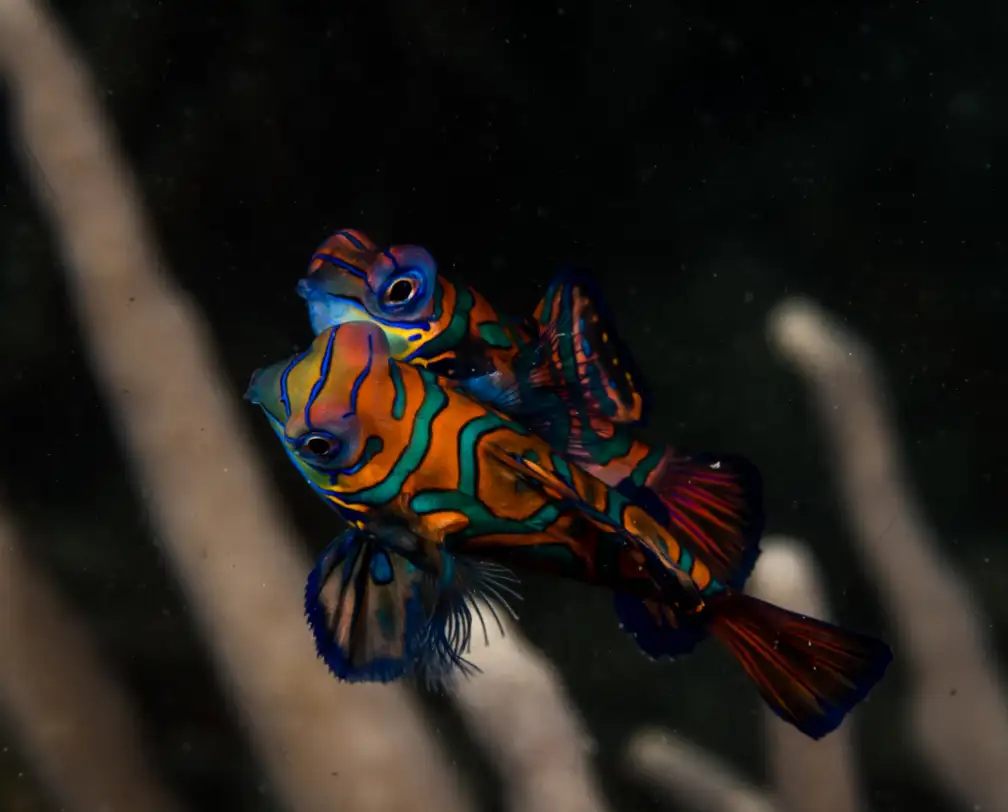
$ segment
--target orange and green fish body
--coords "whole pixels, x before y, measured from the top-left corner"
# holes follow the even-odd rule
[[[771,708],[814,738],[829,733],[882,675],[892,655],[882,643],[747,597],[711,577],[709,569],[682,547],[668,529],[632,498],[594,477],[514,418],[468,395],[460,386],[425,369],[392,359],[384,331],[370,323],[350,322],[321,332],[308,351],[255,374],[247,397],[262,407],[296,467],[319,494],[342,513],[357,516],[357,525],[328,549],[308,580],[307,609],[321,654],[337,676],[346,679],[389,679],[414,672],[438,683],[454,668],[464,669],[477,595],[506,600],[510,567],[533,568],[613,590],[619,619],[645,651],[666,655],[686,653],[709,632],[738,658]]]
[[[428,370],[392,360],[383,331],[359,321],[323,331],[307,352],[257,373],[251,390],[294,461],[314,489],[340,513],[368,530],[377,522],[395,519],[418,538],[417,549],[408,551],[431,572],[441,574],[443,554],[506,559],[578,580],[656,599],[668,596],[648,581],[648,554],[662,572],[680,569],[692,602],[702,602],[698,593],[722,590],[702,562],[692,558],[642,509],[553,450],[546,441],[506,415],[467,395],[463,390]],[[622,534],[643,532],[648,545],[629,545]]]
[[[473,288],[457,287],[438,273],[433,257],[420,246],[394,246],[382,250],[359,231],[347,229],[335,233],[318,248],[298,289],[307,304],[316,335],[331,326],[360,321],[374,323],[386,334],[393,357],[455,380],[474,397],[522,420],[589,473],[637,501],[641,501],[720,582],[741,588],[755,561],[763,525],[761,477],[751,462],[734,455],[686,455],[667,446],[652,446],[633,436],[632,428],[644,418],[645,402],[630,363],[599,298],[586,280],[573,273],[561,274],[550,284],[532,319],[521,323],[500,316]],[[536,419],[543,411],[549,415],[548,425]]]

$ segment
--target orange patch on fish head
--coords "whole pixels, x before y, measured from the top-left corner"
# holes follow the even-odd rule
[[[291,366],[281,387],[289,405],[289,416],[285,425],[285,439],[299,460],[317,469],[344,470],[361,457],[365,440],[359,413],[374,396],[375,392],[388,384],[388,346],[381,329],[366,323],[351,323],[325,330],[317,336],[310,349]]]

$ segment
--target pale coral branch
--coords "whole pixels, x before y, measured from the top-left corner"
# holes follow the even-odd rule
[[[821,740],[812,740],[768,710],[764,709],[768,767],[772,787],[780,805],[787,812],[856,812],[867,809],[851,731],[852,720],[849,716],[840,728]],[[763,550],[747,587],[754,596],[811,617],[829,619],[826,599],[815,559],[807,547],[798,541],[782,537],[768,537],[762,543]]]
[[[26,757],[61,808],[67,810],[121,812],[176,812],[182,808],[162,785],[150,765],[137,721],[137,712],[102,665],[86,630],[75,618],[43,573],[24,555],[19,534],[0,505],[0,711],[10,722]]]
[[[316,659],[300,604],[307,563],[296,551],[290,524],[281,513],[243,427],[254,415],[239,412],[240,400],[229,390],[200,315],[171,280],[138,201],[134,180],[117,154],[85,68],[43,9],[29,0],[0,0],[0,60],[8,81],[15,136],[34,160],[36,188],[56,234],[96,375],[159,530],[168,561],[188,595],[189,603],[273,785],[290,808],[304,812],[458,810],[466,807],[455,779],[405,691],[397,687],[351,687],[337,683]]]
[[[468,657],[483,673],[454,680],[453,697],[474,738],[489,752],[500,772],[508,799],[508,807],[515,812],[604,812],[607,808],[592,765],[593,745],[552,664],[524,639],[499,605],[493,608],[503,627],[503,636],[484,603],[477,603],[486,621],[487,640],[479,623]]]
[[[642,729],[633,735],[626,748],[626,759],[628,768],[634,776],[647,782],[688,809],[698,812],[783,812],[770,795],[739,776],[720,759],[706,752],[697,746],[667,731]]]
[[[845,511],[869,575],[875,579],[900,635],[898,656],[911,682],[913,738],[935,775],[958,796],[966,808],[1008,809],[1008,713],[1005,690],[993,667],[982,614],[966,584],[940,550],[939,543],[910,492],[897,445],[898,435],[886,402],[886,393],[869,348],[811,301],[791,299],[778,306],[769,319],[770,342],[805,379],[831,447]]]

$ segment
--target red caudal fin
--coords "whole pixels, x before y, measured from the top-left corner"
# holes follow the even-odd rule
[[[880,640],[848,631],[828,623],[803,616],[737,592],[728,592],[710,601],[705,609],[707,628],[739,661],[774,712],[812,738],[821,738],[838,727],[847,713],[864,698],[883,675],[892,657],[889,647]]]

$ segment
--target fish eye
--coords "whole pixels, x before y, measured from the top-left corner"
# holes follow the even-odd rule
[[[301,447],[316,457],[323,458],[333,456],[339,449],[340,445],[339,441],[329,437],[318,435],[312,435],[303,442]]]
[[[410,279],[400,279],[395,281],[386,294],[386,299],[389,303],[396,304],[400,304],[406,302],[414,294],[415,286]]]
[[[420,289],[420,280],[411,275],[405,275],[396,279],[386,288],[382,298],[383,304],[394,306],[401,306],[406,304],[416,297]]]

